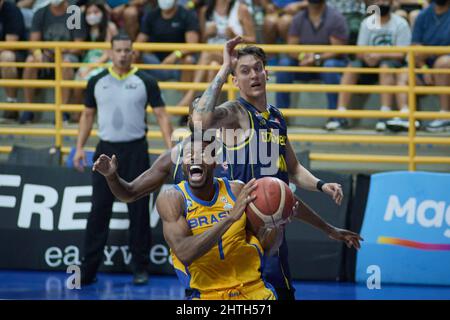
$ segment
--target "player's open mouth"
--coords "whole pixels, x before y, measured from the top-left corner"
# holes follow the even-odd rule
[[[251,86],[252,88],[259,87],[262,85],[259,83],[255,83],[251,84]]]
[[[204,171],[202,167],[198,165],[191,165],[189,169],[189,173],[191,181],[200,181],[202,180]]]

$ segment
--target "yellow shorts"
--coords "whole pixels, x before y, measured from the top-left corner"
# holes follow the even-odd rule
[[[200,291],[200,298],[194,298],[194,300],[276,300],[276,296],[275,291],[271,285],[265,283],[261,280],[259,280],[254,282],[240,285],[241,286],[220,290]]]

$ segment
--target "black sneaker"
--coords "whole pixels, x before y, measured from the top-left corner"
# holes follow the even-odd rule
[[[149,279],[148,272],[146,271],[138,271],[140,272],[135,272],[134,275],[133,280],[133,284],[138,285],[143,285],[147,284]]]
[[[10,120],[17,121],[19,117],[19,112],[17,111],[4,111],[3,118],[6,119]]]

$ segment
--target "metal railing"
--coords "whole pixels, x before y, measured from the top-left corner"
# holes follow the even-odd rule
[[[415,67],[415,54],[432,54],[437,55],[450,53],[450,47],[424,47],[420,46],[398,47],[321,46],[279,45],[260,45],[268,53],[330,52],[343,54],[350,53],[354,54],[371,52],[376,53],[405,53],[408,63],[407,67],[395,69],[385,68],[356,68],[290,67],[268,66],[268,71],[311,72],[408,73],[408,86],[356,85],[290,84],[267,84],[267,92],[335,92],[370,93],[406,93],[408,97],[409,113],[393,111],[386,112],[367,110],[349,110],[345,111],[314,109],[281,109],[285,117],[324,117],[347,118],[390,118],[394,117],[407,118],[409,122],[408,136],[396,136],[332,134],[290,134],[289,139],[293,142],[367,143],[368,144],[402,144],[408,146],[408,154],[403,156],[399,155],[381,155],[318,153],[311,153],[311,160],[351,162],[394,163],[407,164],[409,170],[416,170],[416,164],[450,164],[450,157],[438,156],[417,156],[416,151],[417,144],[429,144],[450,145],[450,137],[417,137],[416,132],[415,121],[427,119],[450,119],[450,113],[432,112],[420,112],[416,110],[416,96],[428,94],[450,94],[450,87],[436,86],[416,86],[416,74],[435,73],[450,74],[450,69],[419,69]],[[62,104],[62,88],[84,89],[86,85],[86,81],[62,80],[62,68],[72,68],[84,66],[103,66],[97,63],[69,63],[62,60],[63,49],[109,49],[110,45],[106,43],[70,42],[0,42],[0,50],[52,49],[55,53],[55,63],[24,63],[16,62],[0,63],[0,67],[10,67],[55,68],[55,80],[30,80],[0,79],[0,87],[19,87],[50,88],[54,89],[55,103],[0,103],[0,110],[22,110],[55,112],[55,128],[28,128],[23,126],[11,128],[0,128],[0,134],[47,136],[55,136],[55,147],[60,147],[63,153],[68,153],[70,148],[63,146],[63,136],[77,136],[77,129],[64,129],[62,121],[62,113],[83,111],[83,105],[69,104]],[[189,65],[153,65],[135,64],[139,68],[145,69],[178,70],[218,70],[219,66]],[[205,90],[209,83],[175,82],[158,82],[161,90]],[[172,51],[181,49],[179,44],[134,43],[134,49],[141,51]],[[222,45],[192,44],[183,44],[182,49],[194,52],[223,50]],[[222,89],[227,92],[228,99],[235,99],[238,89],[232,85],[231,76]],[[168,106],[167,111],[173,115],[187,115],[188,107]],[[158,131],[149,131],[147,135],[149,139],[162,139],[162,134]],[[0,146],[0,152],[11,152],[11,146]],[[148,150],[154,153],[161,153],[161,149]],[[96,129],[91,133],[96,136]],[[151,108],[146,112],[151,113]]]

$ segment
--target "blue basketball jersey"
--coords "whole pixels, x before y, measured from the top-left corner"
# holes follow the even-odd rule
[[[249,116],[251,132],[248,138],[242,143],[233,147],[228,147],[224,146],[224,153],[228,167],[229,180],[240,180],[246,183],[253,178],[257,179],[266,176],[276,177],[289,184],[286,160],[287,127],[286,122],[282,114],[276,107],[269,105],[266,111],[261,113],[252,105],[240,97],[238,101],[247,111]]]
[[[237,100],[246,110],[249,116],[251,132],[249,137],[242,143],[234,147],[228,147],[224,146],[224,155],[226,156],[227,176],[229,180],[240,180],[245,183],[254,178],[258,179],[267,176],[276,177],[289,184],[286,160],[287,126],[286,122],[282,114],[276,107],[269,105],[265,112],[260,112],[252,105],[241,97]],[[282,288],[290,288],[292,287],[288,261],[288,250],[285,238],[277,255],[270,257],[265,257],[265,265],[263,275],[265,279],[275,287]]]

